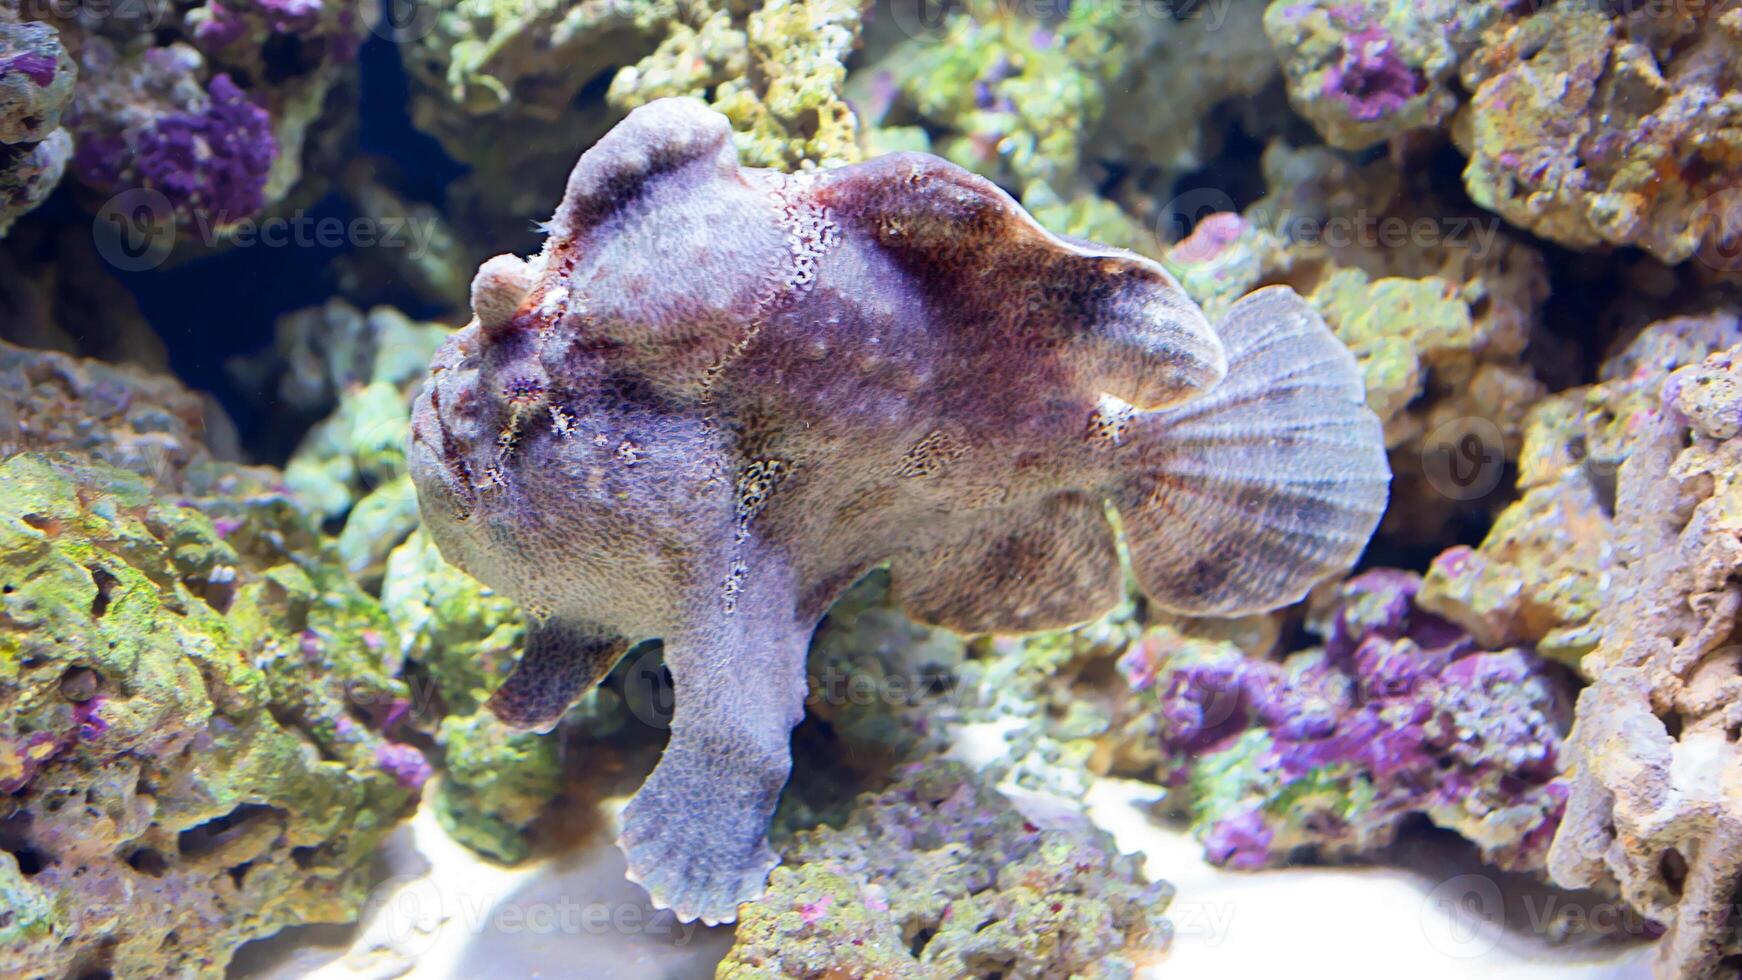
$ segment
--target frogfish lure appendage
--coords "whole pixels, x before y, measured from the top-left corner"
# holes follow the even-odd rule
[[[519,728],[548,729],[639,640],[662,637],[677,696],[669,744],[625,812],[621,840],[633,878],[686,921],[732,922],[738,904],[759,896],[775,863],[765,832],[790,768],[788,735],[803,713],[807,641],[834,598],[875,563],[890,562],[893,594],[914,618],[966,632],[1020,632],[1063,627],[1100,616],[1120,599],[1123,578],[1105,505],[1118,508],[1137,581],[1156,605],[1185,614],[1232,616],[1286,605],[1360,556],[1386,502],[1389,476],[1378,419],[1367,409],[1356,362],[1309,306],[1285,286],[1246,295],[1213,327],[1169,274],[1146,258],[1050,235],[994,184],[927,154],[895,154],[826,172],[791,175],[739,166],[726,119],[693,100],[665,99],[636,110],[579,159],[539,256],[499,256],[482,265],[472,286],[473,321],[440,348],[415,407],[409,455],[426,527],[447,559],[526,608],[532,628],[519,666],[490,701],[497,715]]]

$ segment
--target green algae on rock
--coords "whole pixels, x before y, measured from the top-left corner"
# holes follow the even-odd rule
[[[443,561],[426,536],[417,531],[389,555],[381,597],[402,642],[412,689],[420,691],[418,723],[433,725],[442,771],[433,800],[439,822],[456,840],[501,862],[524,860],[531,847],[524,832],[559,791],[559,765],[556,737],[512,730],[482,708],[490,690],[509,672],[524,638],[523,618],[514,604]]]
[[[350,921],[362,906],[369,857],[416,801],[429,770],[419,751],[381,734],[407,700],[391,624],[379,604],[353,582],[308,512],[283,489],[277,472],[216,462],[202,440],[205,405],[168,377],[0,344],[0,454],[0,578],[5,578],[0,637],[0,820],[7,905],[33,912],[0,930],[9,963],[47,976],[80,973],[219,975],[238,945],[293,924]]]
[[[336,538],[348,571],[371,583],[379,581],[388,552],[418,526],[415,495],[406,475],[404,451],[413,390],[429,357],[451,331],[440,324],[415,322],[392,308],[378,307],[365,314],[336,299],[322,307],[290,313],[278,323],[278,349],[288,366],[279,379],[280,390],[296,394],[293,404],[332,405],[332,411],[305,433],[285,468],[284,483],[326,521],[343,521]]]
[[[770,978],[839,975],[916,978],[996,974],[1013,978],[1064,976],[1123,979],[1160,957],[1172,933],[1164,914],[1172,892],[1166,885],[1145,883],[1137,858],[1119,854],[1111,838],[1063,803],[1050,811],[1035,796],[1019,807],[961,762],[933,762],[903,768],[890,788],[860,797],[843,827],[803,831],[788,842],[765,897],[744,907],[734,946],[719,969],[722,978]]]
[[[664,96],[707,97],[711,105],[732,121],[738,151],[749,165],[791,169],[849,163],[862,158],[857,117],[842,96],[847,59],[858,42],[863,5],[849,0],[766,0],[746,13],[733,3],[707,11],[697,28],[676,21],[656,52],[614,75],[606,100],[623,112]]]
[[[31,911],[0,928],[8,965],[29,974],[220,975],[237,946],[288,926],[352,920],[363,902],[367,861],[415,801],[428,770],[417,750],[386,740],[371,724],[403,696],[386,615],[322,553],[294,505],[246,473],[201,463],[190,469],[181,502],[156,498],[141,479],[97,462],[23,453],[0,464],[0,575],[6,580],[0,655],[0,825],[7,829],[0,869],[7,907]]]
[[[481,232],[486,248],[524,240],[527,216],[546,212],[575,157],[632,108],[669,95],[701,96],[734,121],[740,153],[757,165],[798,169],[858,160],[859,123],[841,95],[847,57],[858,41],[862,9],[843,0],[770,0],[764,3],[728,3],[717,0],[587,0],[573,4],[550,0],[444,0],[420,11],[406,64],[415,81],[412,106],[415,122],[473,170],[448,196],[463,228]]]
[[[1083,195],[1082,155],[1085,138],[1101,120],[1108,84],[1123,68],[1123,56],[1115,31],[1121,19],[1114,5],[1092,4],[1074,8],[1057,23],[1045,23],[1000,3],[969,3],[964,10],[952,11],[935,32],[923,31],[891,49],[879,64],[868,67],[858,81],[857,99],[874,125],[898,111],[915,113],[935,135],[928,149],[952,162],[1015,189],[1025,205],[1040,212],[1059,210]],[[1054,228],[1061,233],[1083,234],[1084,228]]]

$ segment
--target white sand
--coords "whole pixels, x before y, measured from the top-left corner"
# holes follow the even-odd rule
[[[1228,872],[1205,864],[1195,841],[1150,819],[1143,805],[1158,791],[1144,784],[1102,780],[1086,802],[1090,813],[1126,850],[1143,852],[1150,875],[1173,881],[1179,893],[1169,913],[1178,931],[1172,949],[1146,973],[1173,980],[1334,973],[1341,978],[1564,980],[1647,980],[1650,946],[1591,941],[1580,925],[1616,914],[1612,906],[1518,886],[1518,879],[1444,865],[1427,852],[1415,868],[1303,868],[1251,873]],[[428,806],[392,839],[382,858],[388,875],[375,892],[363,925],[351,930],[307,930],[248,949],[237,974],[269,980],[309,977],[324,980],[551,978],[706,978],[731,943],[731,930],[683,926],[647,905],[640,889],[622,879],[623,864],[615,849],[603,841],[572,858],[510,870],[484,862],[441,832]],[[1545,936],[1555,915],[1572,908],[1571,937],[1556,944]]]

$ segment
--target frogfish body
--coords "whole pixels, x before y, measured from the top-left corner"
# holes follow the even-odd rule
[[[1213,327],[1168,273],[1144,257],[1051,235],[992,183],[926,154],[895,154],[831,171],[791,175],[739,166],[726,119],[693,100],[665,99],[636,110],[579,159],[539,256],[490,259],[472,283],[473,321],[439,350],[414,410],[409,458],[427,528],[448,560],[524,605],[531,625],[521,661],[490,702],[508,724],[547,730],[639,640],[661,637],[676,696],[669,746],[625,812],[621,841],[633,877],[684,920],[731,921],[778,861],[765,836],[790,766],[788,735],[803,713],[807,641],[832,600],[875,564],[889,562],[894,596],[915,619],[970,633],[1062,628],[1100,616],[1121,598],[1123,577],[1107,508],[1119,513],[1137,582],[1155,605],[1189,615],[1231,616],[1283,606],[1358,558],[1384,509],[1389,477],[1378,420],[1367,408],[1355,361],[1304,301],[1283,286],[1246,295]]]

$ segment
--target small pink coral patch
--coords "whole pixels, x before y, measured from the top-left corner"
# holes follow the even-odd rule
[[[832,898],[827,895],[817,901],[804,903],[799,908],[801,919],[808,925],[813,925],[823,919],[829,906],[832,902]]]
[[[1238,240],[1246,226],[1244,219],[1236,212],[1217,212],[1202,219],[1189,237],[1172,250],[1170,257],[1182,263],[1195,264],[1213,261],[1231,244]]]

